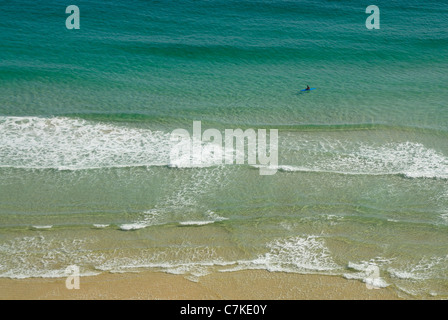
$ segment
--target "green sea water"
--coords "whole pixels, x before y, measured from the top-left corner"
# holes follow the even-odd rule
[[[0,276],[14,278],[65,276],[65,267],[78,264],[83,275],[151,270],[182,274],[194,281],[211,272],[256,269],[283,272],[331,274],[397,290],[403,297],[448,298],[448,32],[448,3],[444,1],[377,1],[381,19],[380,29],[368,30],[365,25],[367,1],[234,1],[230,0],[188,1],[79,1],[80,30],[66,29],[66,1],[0,1]],[[172,130],[179,128],[193,132],[193,121],[201,121],[202,129],[278,129],[278,164],[275,175],[260,175],[259,167],[248,163],[195,166],[188,162],[175,166],[170,159]],[[310,92],[299,91],[308,85],[317,89]],[[373,267],[378,274],[368,276]]]

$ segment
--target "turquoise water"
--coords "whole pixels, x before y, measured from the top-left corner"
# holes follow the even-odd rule
[[[446,298],[448,294],[448,106],[448,64],[447,3],[442,1],[377,1],[381,16],[380,30],[368,30],[365,26],[367,4],[356,1],[76,1],[81,13],[80,30],[65,29],[65,1],[0,1],[0,276],[14,278],[63,276],[66,266],[77,263],[85,275],[108,271],[117,272],[149,269],[182,274],[196,282],[204,273],[255,268],[287,272],[332,274],[369,282],[366,271],[370,265],[380,270],[375,285],[392,287],[405,296]],[[278,170],[274,175],[260,176],[258,166],[229,164],[200,166],[172,165],[170,133],[177,127],[192,131],[193,121],[201,121],[203,129],[279,129]],[[299,93],[307,85],[318,88],[311,92]]]

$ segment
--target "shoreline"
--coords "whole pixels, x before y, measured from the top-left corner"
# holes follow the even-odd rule
[[[311,274],[307,275],[277,272],[271,272],[263,270],[246,270],[240,271],[214,273],[200,277],[197,282],[186,279],[184,275],[171,274],[153,271],[144,271],[136,273],[108,273],[80,278],[80,288],[70,290],[65,287],[66,278],[36,278],[18,279],[0,278],[0,300],[133,300],[137,299],[150,300],[393,300],[404,299],[391,287],[376,289],[368,289],[365,284],[357,280],[351,280],[336,276]]]

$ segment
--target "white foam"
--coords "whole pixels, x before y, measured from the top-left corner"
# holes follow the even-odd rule
[[[82,266],[100,263],[103,259],[102,255],[86,249],[86,245],[90,242],[89,240],[73,239],[57,239],[44,237],[42,232],[39,236],[16,238],[0,244],[0,261],[2,261],[3,268],[0,272],[0,277],[16,278],[20,279],[34,277],[53,277],[66,277],[65,268],[70,265],[75,265]],[[98,273],[92,270],[88,270],[81,267],[81,275],[93,275]]]
[[[178,223],[181,225],[198,225],[198,226],[210,224],[214,223],[216,221],[186,221]]]
[[[289,264],[300,269],[326,271],[338,268],[331,256],[330,252],[326,246],[325,247],[324,239],[313,236],[307,237],[294,237],[286,239],[283,239],[272,242],[268,246],[270,252],[264,256],[268,263],[269,264],[274,264],[278,262]]]
[[[439,268],[440,269],[446,269],[446,265],[448,265],[448,255],[444,257],[422,257],[418,263],[414,264],[409,264],[403,267],[399,268],[389,268],[388,271],[391,276],[399,279],[422,280],[427,280],[432,278],[435,272],[436,273],[438,272],[433,269]]]
[[[170,153],[169,167],[176,168],[200,168],[211,167],[224,164],[223,157],[219,159],[213,159],[213,157],[207,157],[210,153],[210,148],[220,148],[220,154],[222,155],[224,151],[223,145],[218,145],[208,142],[198,141],[192,137],[189,139],[184,140],[180,143],[186,146],[190,146],[190,153],[184,152]],[[195,145],[200,149],[196,151],[201,155],[200,159],[196,159],[194,155],[191,146]],[[171,150],[177,150],[176,148]]]
[[[398,270],[392,269],[390,269],[388,270],[391,276],[400,279],[408,279],[421,280],[421,278],[417,276],[413,273],[408,271]]]
[[[235,263],[223,261],[213,248],[206,246],[192,247],[188,245],[186,246],[175,246],[167,248],[162,248],[156,251],[150,249],[141,251],[137,257],[130,257],[124,253],[120,256],[111,258],[96,266],[96,269],[111,272],[129,272],[138,271],[142,269],[153,269],[169,273],[186,275],[190,280],[195,281],[201,276],[205,275],[215,270],[215,266],[225,266]]]
[[[294,237],[283,239],[278,239],[267,244],[268,252],[252,260],[243,260],[237,261],[237,265],[233,268],[220,271],[234,271],[246,269],[263,269],[274,272],[296,272],[300,273],[309,272],[330,272],[339,269],[339,266],[334,262],[328,249],[325,244],[323,239],[313,236],[307,237]]]
[[[389,286],[389,284],[382,278],[381,278],[368,277],[363,280],[366,284],[367,285],[369,285],[374,288],[385,288]]]
[[[383,288],[389,286],[385,279],[380,276],[385,270],[384,266],[391,263],[393,259],[388,259],[377,257],[368,261],[362,261],[357,263],[351,262],[348,263],[348,268],[359,272],[354,273],[346,273],[342,275],[347,279],[354,279],[363,281],[370,288]]]
[[[40,278],[65,278],[68,276],[67,275],[64,268],[64,270],[57,270],[45,271],[37,273],[34,273],[34,271],[29,272],[23,271],[21,272],[23,273],[15,273],[16,271],[15,270],[11,270],[4,273],[0,274],[0,277],[14,279]],[[101,274],[101,272],[87,271],[85,272],[80,272],[79,275],[81,277],[95,276]]]
[[[131,223],[124,224],[120,226],[120,229],[124,231],[129,231],[141,229],[145,228],[149,226],[158,225],[163,224],[163,214],[166,213],[168,208],[164,208],[160,209],[159,208],[155,208],[146,211],[142,213],[140,218],[136,221]]]
[[[35,229],[50,229],[54,226],[50,225],[33,225],[32,227]]]
[[[110,226],[109,224],[94,224],[92,225],[96,228],[106,228]]]
[[[50,118],[28,117],[0,117],[0,167],[32,168],[53,168],[61,170],[72,170],[111,167],[166,165],[169,163],[169,153],[171,146],[168,134],[153,130],[133,128],[115,125],[61,117]]]
[[[222,221],[227,220],[229,219],[218,215],[214,212],[210,210],[209,209],[206,213],[207,216],[214,221]]]
[[[302,155],[307,155],[300,159],[302,164],[301,166],[290,164],[281,165],[277,167],[278,170],[286,172],[321,172],[352,175],[401,175],[408,178],[431,178],[448,179],[448,158],[442,153],[427,147],[420,143],[411,142],[389,143],[378,145],[363,143],[354,143],[349,141],[327,140],[325,141],[308,141],[302,145],[298,141],[298,148]]]
[[[144,223],[132,223],[128,224],[124,224],[120,226],[120,229],[124,231],[138,230],[141,229],[146,228],[148,225]]]
[[[177,261],[165,262],[157,262],[145,261],[141,258],[133,261],[113,261],[113,262],[98,266],[97,269],[114,273],[137,272],[142,269],[152,269],[161,271],[172,274],[185,275],[188,280],[196,282],[198,281],[200,277],[210,274],[214,269],[215,267],[232,265],[236,262],[225,262],[219,259],[215,260],[206,260],[194,262],[181,262]],[[151,257],[146,259],[151,260]]]
[[[0,117],[0,167],[43,169],[74,170],[144,166],[166,166],[176,168],[200,168],[224,165],[225,148],[220,144],[211,142],[195,141],[191,138],[185,142],[191,145],[199,145],[202,157],[196,160],[192,153],[188,154],[181,151],[178,156],[172,157],[179,142],[171,140],[171,133],[107,123],[63,117],[42,118],[38,117]],[[214,159],[212,150],[222,157]]]
[[[344,217],[338,215],[330,214],[326,214],[328,215],[323,215],[325,216],[327,220],[334,220],[339,221],[344,219]]]
[[[183,168],[196,167],[207,167],[215,165],[209,158],[201,159],[200,164],[195,164],[191,155],[185,155],[173,160],[170,154],[177,142],[171,140],[171,134],[158,131],[63,117],[46,118],[32,117],[0,117],[0,167],[33,168],[52,168],[62,170],[71,170],[116,167],[149,166],[167,166]],[[318,141],[293,141],[291,147],[310,157],[300,158],[301,165],[285,164],[271,168],[283,171],[326,172],[355,175],[356,174],[383,175],[388,174],[398,174],[410,178],[433,178],[448,179],[448,158],[440,152],[415,142],[385,143],[379,145],[327,139]],[[200,142],[201,149],[204,153],[211,148],[212,143]]]

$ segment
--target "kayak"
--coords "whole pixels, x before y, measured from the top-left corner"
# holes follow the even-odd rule
[[[306,90],[308,89],[303,89],[300,91],[309,91],[317,89],[315,88],[309,88],[311,89]]]

